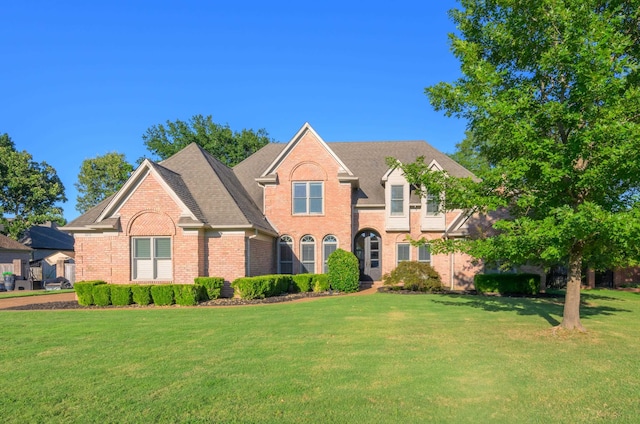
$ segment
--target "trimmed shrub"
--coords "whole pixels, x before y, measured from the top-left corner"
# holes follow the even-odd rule
[[[151,286],[151,295],[154,303],[158,306],[162,306],[171,305],[175,303],[173,284],[164,284],[160,285],[155,285]]]
[[[224,278],[218,277],[196,277],[193,282],[198,286],[204,288],[204,293],[201,293],[201,296],[204,295],[205,297],[200,297],[201,300],[211,300],[219,298],[224,284]]]
[[[291,276],[292,280],[291,292],[295,293],[299,292],[304,293],[310,291],[312,287],[312,281],[315,274],[299,274]]]
[[[93,294],[93,290],[96,285],[106,284],[106,282],[99,280],[94,280],[92,281],[82,281],[74,283],[74,288],[77,295],[79,304],[85,306],[89,306],[94,304]]]
[[[335,290],[348,293],[351,292],[357,292],[359,288],[359,265],[357,257],[352,253],[341,249],[337,249],[329,256],[327,261],[328,265],[328,277],[331,288]]]
[[[412,291],[429,292],[438,292],[443,290],[441,278],[437,272],[430,264],[414,261],[403,261],[390,273],[383,275],[383,285],[390,286],[395,289],[403,289]]]
[[[113,284],[110,291],[111,301],[112,304],[118,306],[126,306],[132,304],[132,295],[131,286],[127,285]]]
[[[98,306],[107,306],[111,304],[110,294],[111,290],[111,284],[100,284],[94,286],[93,291],[93,296],[94,304]]]
[[[290,275],[263,275],[265,276],[247,277],[239,278],[233,281],[231,285],[240,297],[244,299],[256,299],[274,296],[288,292],[292,280]]]
[[[316,274],[314,275],[313,276],[312,286],[314,292],[324,292],[329,291],[330,287],[328,275],[326,274]]]
[[[474,278],[474,285],[478,293],[499,293],[505,295],[513,294],[522,295],[531,295],[539,293],[540,285],[540,275],[529,273],[518,273],[514,274],[476,274]]]
[[[145,306],[149,305],[152,301],[151,292],[151,285],[132,285],[131,288],[133,302],[138,305]]]
[[[198,299],[199,289],[193,284],[176,284],[172,286],[174,290],[175,303],[182,306],[193,306],[198,303]]]

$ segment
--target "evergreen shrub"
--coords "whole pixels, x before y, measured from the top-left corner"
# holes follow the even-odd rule
[[[198,300],[199,288],[194,284],[176,284],[172,286],[174,290],[175,303],[182,306],[193,306],[197,304]]]
[[[539,293],[540,287],[540,275],[531,273],[517,273],[513,274],[476,274],[474,278],[474,285],[478,293],[497,293],[505,295],[531,295]]]
[[[132,296],[131,285],[112,284],[110,292],[111,300],[111,304],[118,306],[126,306],[132,304]]]
[[[110,294],[112,285],[108,284],[100,284],[94,286],[93,291],[93,296],[94,304],[98,306],[107,306],[111,304]]]
[[[175,301],[174,294],[173,284],[163,284],[159,285],[155,285],[151,286],[151,294],[154,305],[155,304],[158,306],[165,306],[174,304]]]
[[[151,285],[142,285],[138,284],[136,285],[132,285],[131,288],[133,302],[138,305],[145,306],[149,305],[152,301],[151,292]]]
[[[312,283],[313,291],[317,293],[320,292],[326,292],[330,290],[330,288],[329,279],[327,274],[317,274],[313,275],[313,281]]]
[[[204,288],[204,293],[201,293],[201,296],[200,300],[211,300],[219,298],[221,294],[221,291],[224,285],[224,278],[220,277],[197,277],[193,280],[195,284]]]
[[[385,286],[389,286],[393,289],[403,289],[412,291],[429,292],[438,292],[444,290],[439,273],[428,263],[413,261],[403,261],[393,270],[383,276],[383,282]]]
[[[310,291],[312,287],[312,281],[315,274],[298,274],[292,276],[292,283],[291,292],[295,293],[298,292],[304,293]]]
[[[257,299],[279,295],[288,291],[292,281],[291,275],[263,275],[265,276],[247,277],[242,277],[235,280],[230,284],[242,299]]]
[[[353,253],[340,249],[336,249],[329,257],[327,261],[328,265],[328,277],[331,288],[338,291],[347,293],[352,292],[357,292],[359,288],[359,265],[357,257]]]
[[[74,287],[75,291],[78,298],[78,303],[83,306],[89,306],[94,304],[93,294],[93,290],[96,285],[106,284],[106,282],[101,280],[94,280],[90,281],[85,281],[75,282]]]

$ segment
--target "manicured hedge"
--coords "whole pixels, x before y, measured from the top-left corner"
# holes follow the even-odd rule
[[[204,293],[201,293],[200,300],[211,300],[216,299],[220,297],[221,291],[224,285],[224,278],[218,277],[196,277],[193,282],[198,286],[204,288]],[[201,295],[204,294],[204,296]]]
[[[327,261],[328,267],[328,278],[332,289],[342,292],[357,292],[359,289],[359,262],[355,255],[342,249],[337,249],[329,256]]]
[[[198,297],[199,289],[196,285],[190,284],[173,284],[175,303],[182,306],[195,306],[198,302]]]
[[[111,284],[104,284],[102,285],[95,285],[93,288],[93,298],[95,306],[107,306],[111,304],[111,300],[110,296],[111,290]]]
[[[529,295],[538,294],[540,287],[540,275],[528,273],[518,273],[516,274],[476,274],[474,281],[475,288],[478,293],[491,293]]]
[[[291,275],[263,275],[265,276],[247,277],[239,278],[233,281],[231,285],[240,297],[244,299],[255,299],[268,297],[278,295],[288,291],[292,281]]]
[[[129,305],[133,303],[131,286],[129,285],[114,284],[110,286],[111,288],[111,304],[118,306],[125,306]]]
[[[134,303],[142,306],[146,306],[152,303],[151,290],[152,285],[142,285],[138,284],[131,286],[132,298]]]
[[[291,292],[299,292],[304,293],[310,291],[312,288],[312,281],[315,274],[298,274],[292,276],[292,283]]]
[[[175,303],[174,290],[173,284],[163,284],[161,285],[155,285],[151,286],[151,293],[154,304],[158,306],[164,306],[171,305]]]
[[[329,279],[327,274],[314,274],[313,277],[312,285],[314,293],[315,292],[325,292],[330,290],[330,288]]]
[[[403,261],[393,270],[383,276],[384,285],[396,290],[402,289],[411,291],[430,292],[439,292],[443,290],[440,274],[430,265],[424,262],[412,261]]]
[[[103,285],[107,282],[100,280],[95,280],[93,281],[85,281],[75,282],[74,287],[75,291],[78,298],[78,303],[83,306],[89,306],[94,304],[93,292],[94,286],[99,285]]]

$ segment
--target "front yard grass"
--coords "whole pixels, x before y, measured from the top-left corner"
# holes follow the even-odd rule
[[[640,294],[624,292],[584,291],[583,322],[589,333],[552,332],[551,328],[561,320],[562,299],[509,298],[470,296],[380,294],[323,298],[308,302],[229,308],[173,308],[54,311],[0,311],[0,394],[3,422],[121,422],[332,423],[502,422],[509,423],[637,422],[640,412]]]
[[[73,289],[47,290],[42,290],[16,290],[4,292],[0,292],[0,299],[8,298],[12,298],[33,296],[50,295],[64,293],[72,292],[76,291]]]

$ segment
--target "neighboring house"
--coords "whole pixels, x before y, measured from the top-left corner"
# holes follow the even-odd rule
[[[60,228],[57,224],[50,222],[33,226],[27,229],[20,240],[24,245],[28,246],[32,249],[31,262],[34,272],[34,276],[35,280],[52,280],[58,277],[64,277],[73,283],[74,279],[74,237],[70,234],[60,230]]]
[[[28,265],[31,253],[31,249],[23,244],[4,235],[0,234],[0,273],[10,272],[19,277],[25,277],[27,274]]]
[[[306,123],[287,144],[270,143],[231,170],[194,143],[159,164],[146,159],[119,191],[62,228],[75,236],[76,280],[102,279],[111,283],[151,283],[164,282],[191,283],[196,276],[221,276],[230,281],[238,277],[272,273],[325,272],[327,256],[337,248],[354,252],[359,259],[362,280],[377,281],[404,259],[430,262],[440,274],[446,286],[457,289],[470,288],[474,274],[483,269],[464,254],[432,255],[427,247],[413,247],[406,237],[434,239],[465,236],[468,217],[463,211],[442,213],[438,210],[439,194],[431,194],[425,199],[417,197],[399,169],[388,167],[386,157],[393,157],[404,163],[412,162],[421,155],[433,167],[458,177],[473,176],[470,172],[423,141],[327,143]]]

